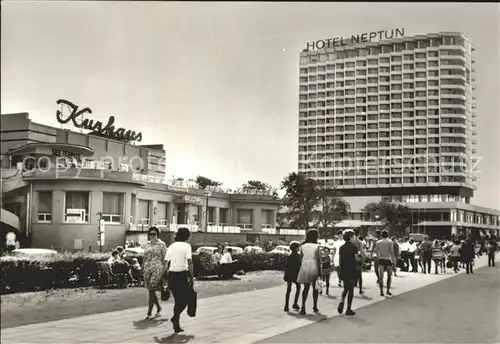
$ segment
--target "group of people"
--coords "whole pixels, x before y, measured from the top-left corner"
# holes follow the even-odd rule
[[[224,245],[219,244],[214,252],[213,257],[214,263],[218,277],[224,279],[228,280],[233,278],[233,275],[237,272],[238,268],[238,261],[232,257],[233,250],[230,246],[229,248],[227,243]]]
[[[118,277],[117,280],[118,287],[124,288],[128,287],[129,283],[135,282],[139,282],[141,279],[141,275],[142,269],[137,259],[138,258],[132,258],[130,264],[125,258],[124,250],[122,246],[117,246],[112,252],[107,262],[109,264],[112,274]]]
[[[445,239],[430,241],[427,235],[421,243],[416,243],[413,239],[404,238],[400,240],[393,239],[395,247],[396,254],[400,261],[399,267],[404,271],[408,271],[416,273],[420,270],[424,273],[431,273],[431,262],[434,262],[434,270],[435,274],[446,272],[446,268],[453,268],[454,272],[458,272],[460,268],[465,268],[467,274],[473,273],[474,259],[481,254],[481,250],[476,250],[476,246],[473,239],[470,237],[460,239],[455,237],[450,240]],[[485,239],[484,250],[488,255],[488,265],[495,267],[495,254],[498,248],[496,238],[492,236]]]
[[[306,234],[306,239],[304,243],[294,242],[290,243],[291,254],[287,257],[284,270],[284,279],[287,283],[284,311],[289,312],[289,303],[293,285],[297,286],[292,308],[298,311],[302,314],[306,314],[306,301],[312,285],[313,311],[318,313],[318,296],[322,292],[324,283],[327,295],[329,292],[331,273],[336,269],[339,282],[339,286],[343,286],[341,301],[338,306],[338,313],[343,314],[345,303],[347,297],[347,308],[346,315],[354,315],[352,304],[355,287],[359,287],[359,293],[363,294],[363,284],[362,273],[366,263],[373,264],[381,296],[391,296],[392,275],[397,276],[397,268],[403,271],[418,272],[419,265],[423,273],[431,273],[431,262],[434,262],[434,273],[445,272],[447,266],[458,272],[461,267],[465,267],[467,274],[473,273],[474,260],[476,255],[474,241],[470,238],[430,241],[427,235],[421,243],[416,243],[413,239],[389,237],[388,231],[377,230],[371,245],[359,235],[359,230],[344,230],[341,240],[335,235],[332,247],[318,245],[319,231],[310,229]],[[496,237],[490,237],[485,240],[484,249],[488,255],[488,265],[495,267],[495,253],[498,249]],[[299,301],[301,285],[303,285],[301,306]],[[384,274],[388,275],[384,284]]]
[[[329,294],[329,285],[331,273],[337,268],[339,279],[339,284],[345,286],[338,309],[339,313],[343,313],[345,301],[347,297],[347,306],[346,315],[350,316],[356,314],[352,309],[352,304],[354,287],[358,284],[362,285],[362,268],[365,248],[363,243],[359,238],[359,233],[352,230],[347,230],[342,233],[343,244],[334,250],[333,256],[338,256],[338,266],[332,259],[332,253],[330,247],[322,247],[318,244],[319,232],[313,228],[306,233],[306,239],[304,243],[294,242],[290,243],[291,254],[286,259],[284,270],[284,279],[287,283],[284,311],[289,312],[289,304],[292,288],[295,284],[296,290],[292,308],[304,315],[306,314],[306,302],[312,286],[313,312],[319,312],[318,299],[324,281],[326,288],[326,293]],[[301,307],[299,303],[301,285],[303,286]]]

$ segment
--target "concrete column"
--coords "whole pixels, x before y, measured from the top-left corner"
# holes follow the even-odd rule
[[[123,199],[123,207],[122,211],[123,215],[123,223],[128,226],[129,222],[130,224],[131,208],[131,192],[124,194]]]
[[[138,224],[138,216],[139,201],[138,194],[136,194],[135,201],[135,207],[134,205],[135,210],[133,216],[133,220],[134,224]]]
[[[215,207],[213,208],[214,214],[213,221],[215,226],[218,226],[219,224],[220,209],[219,207]]]
[[[261,226],[262,220],[261,222],[262,213],[261,209],[254,208],[252,211],[252,217],[253,217],[252,221],[253,225],[252,226],[254,231],[261,231]]]
[[[231,206],[228,209],[227,215],[228,217],[227,222],[228,226],[236,226],[237,211],[235,207]]]
[[[275,210],[271,210],[271,222],[272,228],[276,228],[276,223],[277,211]]]
[[[199,213],[198,217],[199,221],[199,226],[200,230],[204,231],[205,229],[205,221],[207,209],[205,205],[201,206],[200,205],[198,209]]]
[[[155,210],[158,206],[158,202],[156,201],[150,201],[150,225],[157,225],[157,215],[155,214]]]
[[[91,190],[89,198],[90,196],[89,203],[90,201],[89,218],[89,222],[93,224],[97,225],[98,221],[98,217],[97,214],[98,212],[102,212],[103,208],[103,192],[101,191],[92,191]]]
[[[172,202],[168,202],[170,203],[167,203],[167,218],[168,224],[172,224],[173,222],[173,218],[174,204]]]

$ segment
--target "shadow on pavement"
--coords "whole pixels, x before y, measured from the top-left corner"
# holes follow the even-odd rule
[[[154,327],[161,325],[167,321],[167,319],[155,319],[147,320],[143,319],[145,320],[135,321],[134,320],[133,324],[136,329],[142,330]]]
[[[361,317],[357,316],[359,315],[357,314],[354,316],[341,316],[343,320],[348,321],[355,324],[363,326],[367,326],[372,324],[372,322],[366,320]]]
[[[175,334],[171,334],[171,335],[162,338],[154,337],[155,342],[158,343],[187,343],[191,340],[195,338],[194,335]]]
[[[320,321],[326,319],[327,317],[327,316],[320,313],[316,313],[310,314],[302,315],[299,313],[287,313],[287,315],[292,316],[298,318],[303,318],[316,321]]]
[[[330,299],[338,299],[338,296],[336,296],[329,294],[330,295],[326,295],[323,297]]]
[[[369,300],[373,300],[373,297],[370,297],[364,294],[362,295],[355,295],[354,298],[358,299]]]

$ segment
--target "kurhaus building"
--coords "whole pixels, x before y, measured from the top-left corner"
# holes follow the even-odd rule
[[[300,56],[298,170],[328,187],[334,187],[342,191],[353,208],[354,216],[364,221],[369,216],[361,211],[366,203],[381,200],[405,203],[414,210],[414,219],[411,230],[439,236],[462,232],[492,231],[498,235],[500,211],[470,205],[474,189],[474,175],[477,132],[476,131],[475,61],[474,54],[475,48],[465,36],[459,33],[434,33],[403,38],[404,29],[394,29],[354,35],[349,39],[339,38],[309,42]]]
[[[82,117],[92,116],[90,111],[79,110],[73,104],[66,102],[71,112],[58,111],[58,122],[73,124],[87,133],[33,123],[27,113],[6,114],[1,116],[2,202],[2,225],[4,232],[14,230],[23,246],[64,250],[98,249],[98,225],[103,222],[102,249],[106,250],[124,244],[126,239],[145,241],[145,233],[150,225],[157,225],[163,232],[172,232],[181,226],[187,226],[194,232],[207,231],[207,235],[194,235],[194,239],[212,244],[222,241],[253,242],[268,234],[274,233],[278,201],[268,194],[254,192],[246,193],[218,188],[200,190],[191,182],[165,180],[165,152],[162,145],[136,145],[132,139],[141,140],[143,134],[116,127],[114,118],[105,124]]]

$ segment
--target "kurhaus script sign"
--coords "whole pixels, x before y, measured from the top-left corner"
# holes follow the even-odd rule
[[[87,107],[83,109],[79,110],[80,107],[66,100],[61,99],[57,101],[58,105],[63,104],[68,106],[71,110],[70,114],[66,116],[59,110],[57,110],[56,115],[58,122],[62,124],[65,124],[71,121],[76,128],[90,130],[90,134],[126,142],[137,141],[142,141],[142,132],[137,133],[131,130],[127,130],[123,128],[116,128],[114,125],[115,120],[114,116],[110,116],[105,126],[102,122],[86,118],[79,121],[77,120],[86,113],[90,114],[92,113],[91,109]]]
[[[404,28],[395,28],[397,29],[384,30],[371,32],[367,32],[355,35],[353,35],[349,38],[339,37],[331,38],[309,42],[307,43],[306,50],[312,50],[328,48],[365,43],[371,42],[375,40],[385,40],[404,37]]]

